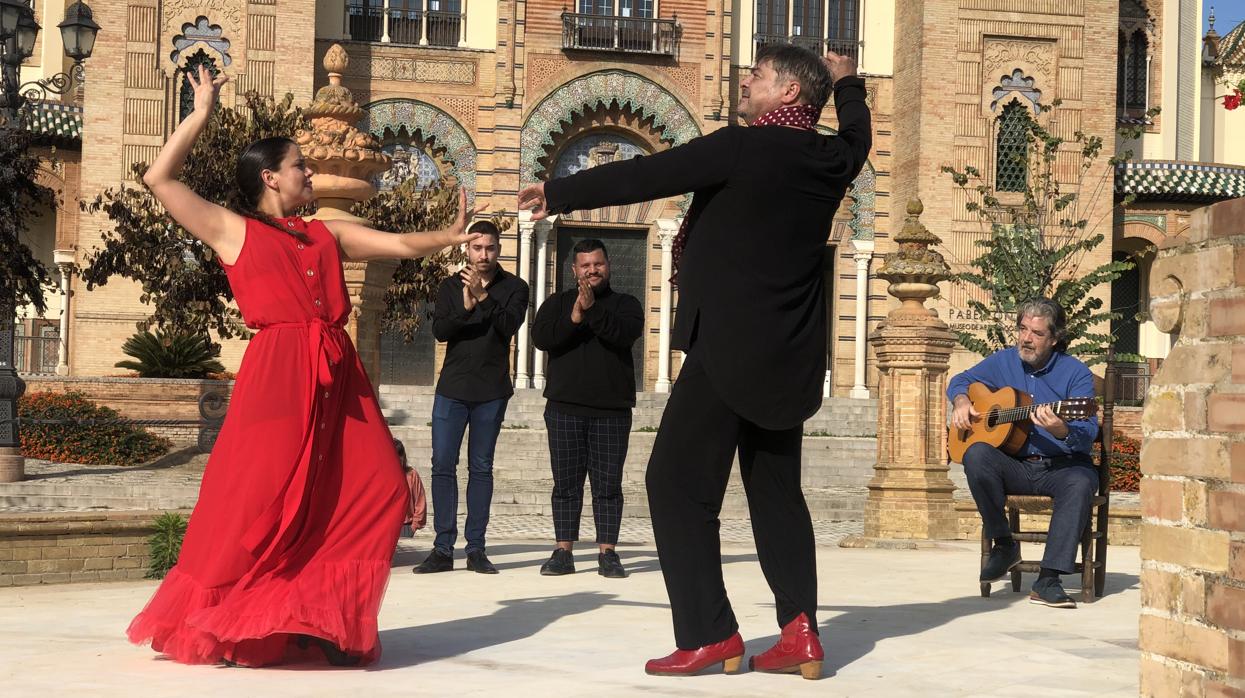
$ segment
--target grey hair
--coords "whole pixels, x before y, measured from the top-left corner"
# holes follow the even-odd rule
[[[1066,314],[1063,308],[1053,300],[1043,297],[1038,297],[1025,301],[1017,307],[1016,324],[1018,329],[1025,317],[1043,317],[1048,319],[1048,323],[1056,342],[1054,349],[1058,351],[1066,351],[1069,339]]]
[[[790,44],[765,44],[760,47],[755,58],[755,64],[759,65],[767,60],[779,77],[786,77],[795,81],[800,85],[800,100],[819,109],[823,109],[829,98],[833,85],[833,79],[823,60],[810,50]]]

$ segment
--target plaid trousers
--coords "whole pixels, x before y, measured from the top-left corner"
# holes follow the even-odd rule
[[[551,498],[556,541],[578,541],[586,475],[591,480],[593,513],[597,544],[617,544],[623,505],[621,483],[632,419],[630,414],[605,417],[586,417],[564,414],[547,408],[545,414],[554,485]]]

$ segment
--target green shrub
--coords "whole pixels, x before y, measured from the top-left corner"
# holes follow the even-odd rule
[[[127,339],[121,348],[125,354],[134,357],[136,361],[126,360],[117,362],[114,366],[135,371],[141,378],[187,378],[200,379],[226,371],[224,366],[219,360],[220,346],[212,343],[206,335],[194,335],[158,330],[154,332],[140,332]]]
[[[155,532],[147,539],[151,558],[146,578],[162,579],[177,562],[188,524],[187,518],[177,513],[167,512],[154,519]]]
[[[148,461],[167,453],[172,443],[132,424],[34,424],[27,420],[111,420],[121,418],[115,410],[97,405],[81,393],[37,392],[22,396],[18,404],[18,413],[23,422],[21,426],[21,452],[26,457],[73,463],[133,465]]]

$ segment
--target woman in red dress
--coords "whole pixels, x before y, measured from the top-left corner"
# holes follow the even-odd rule
[[[309,221],[286,215],[312,200],[311,175],[297,146],[287,139],[269,138],[254,143],[240,156],[236,175],[246,210],[241,214],[205,201],[176,177],[209,117],[224,77],[213,78],[201,67],[194,84],[195,110],[176,128],[143,180],[176,221],[217,253],[247,326],[256,330],[240,367],[226,420],[209,460],[178,563],[127,630],[129,638],[181,662],[262,666],[281,662],[292,645],[317,644],[333,664],[372,663],[380,654],[377,620],[409,494],[389,432],[363,367],[344,328],[351,308],[344,283],[341,259],[415,258],[469,241],[465,192],[455,225],[441,232],[389,234],[346,221]]]

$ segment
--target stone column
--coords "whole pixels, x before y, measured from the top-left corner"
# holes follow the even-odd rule
[[[851,398],[867,400],[870,396],[867,384],[867,321],[868,317],[869,267],[873,255],[874,241],[854,240],[852,243],[855,249],[853,256],[856,264],[856,300],[854,374],[854,384],[850,394]]]
[[[324,220],[346,220],[368,224],[365,220],[348,212],[355,203],[372,197],[376,192],[371,178],[390,167],[392,160],[379,149],[379,142],[372,136],[358,130],[354,125],[364,114],[349,90],[341,85],[341,76],[350,61],[341,44],[335,44],[326,52],[323,63],[329,77],[329,84],[319,90],[312,104],[304,112],[310,123],[310,129],[300,129],[294,136],[313,172],[313,187],[318,197],[318,211],[309,218]],[[345,281],[352,308],[347,328],[374,387],[378,385],[380,373],[380,331],[385,292],[397,267],[396,260],[374,260],[366,262],[348,262],[344,264]]]
[[[547,273],[549,246],[556,216],[552,216],[536,223],[534,229],[536,240],[536,261],[535,286],[532,290],[531,315],[531,321],[534,321],[535,314],[548,296],[548,286]],[[545,386],[544,359],[544,351],[533,348],[533,387],[542,390]]]
[[[64,376],[69,374],[68,356],[70,307],[72,274],[75,256],[73,249],[54,250],[54,261],[61,273],[60,285],[61,297],[61,312],[59,322],[58,362],[55,374]]]
[[[536,222],[531,221],[529,211],[519,211],[519,247],[517,275],[531,286],[531,248],[532,238],[535,232]],[[526,389],[531,387],[529,369],[530,321],[532,314],[530,304],[527,319],[520,327],[517,335],[515,383],[515,389]]]
[[[683,219],[660,219],[656,221],[658,228],[658,235],[661,247],[661,267],[658,372],[654,391],[661,393],[669,393],[671,386],[671,337],[673,285],[670,280],[673,273],[673,242]]]
[[[1140,694],[1144,696],[1245,696],[1245,517],[1245,197],[1193,211],[1188,235],[1173,238],[1159,251],[1150,276],[1151,315],[1160,330],[1177,335],[1175,345],[1150,384],[1142,417],[1141,484],[1142,531],[1141,536]]]
[[[941,242],[919,222],[922,204],[918,200],[908,203],[908,218],[895,240],[900,249],[887,255],[876,276],[890,281],[889,293],[902,301],[902,305],[890,313],[870,337],[879,366],[878,456],[865,507],[864,536],[843,541],[844,547],[892,547],[897,539],[907,541],[904,547],[915,547],[913,540],[956,539],[957,521],[946,454],[946,375],[956,337],[934,311],[923,306],[925,300],[938,294],[937,283],[950,277],[949,269],[940,254],[928,248]]]

